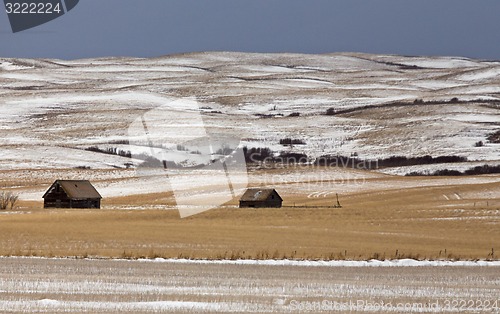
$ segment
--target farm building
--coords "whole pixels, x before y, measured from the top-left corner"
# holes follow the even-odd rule
[[[88,180],[56,180],[42,197],[44,200],[44,208],[100,208],[100,204],[102,197]]]
[[[273,207],[278,208],[282,206],[282,202],[283,200],[280,196],[275,189],[267,189],[251,188],[246,191],[241,198],[239,206],[240,208],[249,207],[261,208],[264,207]]]

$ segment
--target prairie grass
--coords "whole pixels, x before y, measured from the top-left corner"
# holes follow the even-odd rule
[[[328,260],[347,259],[352,260],[405,258],[424,259],[498,259],[494,249],[500,237],[498,207],[474,207],[470,201],[465,205],[464,200],[448,201],[445,208],[437,196],[455,188],[415,188],[407,190],[387,191],[349,195],[343,198],[343,208],[336,209],[328,208],[284,207],[280,209],[241,209],[229,206],[219,208],[181,220],[176,210],[106,210],[106,202],[102,210],[24,208],[18,214],[0,215],[0,256],[54,256],[134,258],[241,259],[313,259]],[[288,195],[285,199],[297,203],[305,201],[304,197]],[[123,204],[123,199],[107,200],[107,206]],[[318,205],[325,201],[320,199],[307,203],[311,205]],[[139,204],[148,198],[144,195],[136,199]],[[134,199],[130,196],[125,199],[127,204],[133,203]],[[23,210],[30,214],[21,214]]]
[[[499,182],[485,183],[464,182],[459,178],[426,178],[379,176],[363,181],[363,190],[357,192],[355,183],[350,193],[340,193],[341,208],[326,207],[335,204],[335,192],[328,197],[309,198],[311,190],[302,190],[287,183],[275,186],[284,198],[284,207],[278,209],[238,208],[236,199],[218,208],[181,220],[178,211],[158,208],[171,208],[174,204],[172,193],[143,194],[103,199],[103,209],[43,209],[41,202],[20,200],[16,210],[0,213],[0,255],[9,256],[85,257],[144,258],[231,259],[274,259],[355,260],[409,258],[420,259],[498,259],[498,240],[500,236],[500,199],[496,198]],[[288,169],[271,169],[257,175],[280,175],[287,171],[300,171],[292,167]],[[8,182],[13,186],[30,186],[40,182],[31,182],[27,173],[22,182]],[[99,176],[110,180],[116,174],[97,171]]]

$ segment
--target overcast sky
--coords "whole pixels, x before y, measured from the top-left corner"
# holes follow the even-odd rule
[[[182,52],[205,51],[290,52],[310,53],[355,52],[384,53],[408,55],[448,55],[500,60],[500,0],[469,1],[461,0],[299,0],[81,0],[77,7],[62,17],[33,29],[13,34],[5,10],[0,10],[0,57],[36,57],[69,59],[104,56],[127,56],[148,57]]]

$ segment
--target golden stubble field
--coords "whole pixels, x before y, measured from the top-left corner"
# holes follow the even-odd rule
[[[0,256],[79,256],[136,258],[141,257],[232,259],[244,258],[259,259],[350,259],[354,260],[406,258],[427,259],[498,259],[500,232],[500,200],[495,196],[500,184],[497,176],[488,176],[489,182],[469,177],[466,182],[461,178],[447,178],[447,185],[442,185],[443,178],[425,178],[425,184],[417,185],[422,178],[385,176],[366,180],[364,184],[384,187],[359,192],[355,190],[341,195],[342,208],[324,207],[334,203],[334,194],[321,198],[311,198],[308,193],[292,192],[284,186],[275,186],[285,199],[282,209],[238,209],[236,200],[207,212],[181,219],[177,210],[155,210],[145,205],[157,204],[165,195],[157,194],[108,198],[103,200],[103,209],[43,209],[41,202],[20,202],[17,210],[0,212]]]

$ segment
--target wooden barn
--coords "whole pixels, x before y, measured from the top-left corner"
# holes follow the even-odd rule
[[[280,196],[275,189],[269,189],[251,188],[246,191],[241,198],[239,206],[241,208],[246,208],[251,207],[258,208],[271,207],[278,208],[282,207],[282,203],[283,199]]]
[[[102,197],[88,180],[56,180],[43,196],[44,202],[44,208],[100,208],[100,204]]]

